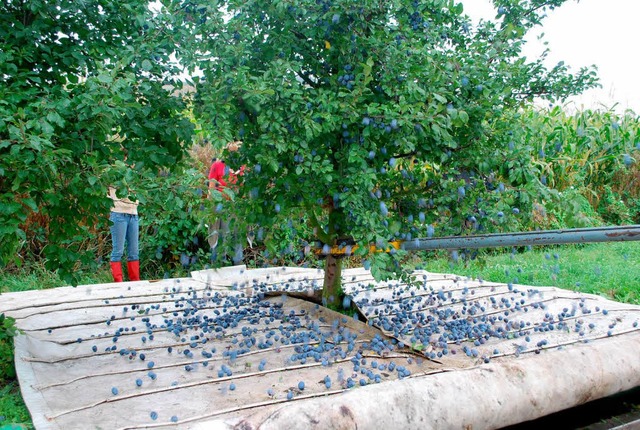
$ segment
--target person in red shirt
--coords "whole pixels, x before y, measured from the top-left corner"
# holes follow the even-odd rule
[[[210,193],[214,191],[221,192],[224,197],[229,199],[228,195],[224,193],[224,189],[229,186],[234,186],[238,181],[238,176],[242,176],[244,172],[244,165],[237,170],[231,170],[221,158],[213,161],[208,174],[209,186]],[[229,234],[229,221],[217,217],[209,228],[209,232],[208,241],[212,250],[216,248],[220,236],[225,236]],[[237,152],[242,142],[238,141],[233,141],[228,144],[226,148],[228,152]]]
[[[218,159],[214,158],[210,167],[208,175],[209,185],[209,189],[214,188],[220,192],[226,184],[223,178],[226,165],[223,161]]]
[[[218,191],[222,192],[227,185],[232,185],[237,183],[237,176],[244,174],[244,166],[237,170],[230,170],[226,165],[222,159],[216,159],[211,165],[208,176],[209,182],[209,189],[215,188]],[[237,141],[228,143],[227,147],[227,151],[234,152],[239,149],[241,142]]]

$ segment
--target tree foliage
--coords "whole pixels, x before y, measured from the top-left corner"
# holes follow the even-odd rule
[[[191,26],[200,42],[194,58],[203,75],[197,82],[198,113],[224,141],[237,138],[244,140],[237,162],[247,165],[247,173],[232,206],[246,224],[305,231],[303,224],[312,226],[314,235],[300,240],[318,239],[328,246],[358,244],[355,253],[366,257],[372,243],[383,249],[391,238],[407,240],[425,235],[464,234],[472,230],[491,231],[505,224],[507,209],[527,202],[525,190],[512,190],[500,183],[497,172],[514,126],[510,114],[536,97],[553,100],[580,92],[596,83],[594,71],[585,68],[572,75],[562,63],[548,70],[541,59],[522,59],[521,51],[527,31],[539,24],[547,11],[561,5],[564,0],[495,0],[497,18],[474,26],[458,2],[446,0],[342,0],[246,1],[218,1],[214,6],[192,11],[208,17]],[[378,277],[399,272],[402,252],[369,254],[373,273]],[[325,298],[338,299],[340,263],[328,254],[325,270]]]
[[[218,144],[237,138],[245,141],[239,154],[224,154],[231,167],[247,166],[242,186],[205,204],[221,216],[233,215],[232,230],[242,238],[246,229],[269,245],[271,252],[294,254],[318,244],[328,247],[338,245],[365,258],[377,278],[398,274],[402,268],[402,250],[385,253],[371,252],[370,244],[385,249],[389,240],[512,228],[531,215],[535,199],[549,192],[519,139],[526,135],[518,110],[536,97],[557,100],[595,85],[595,74],[586,68],[572,75],[563,63],[547,70],[541,58],[530,60],[520,57],[525,34],[565,0],[495,0],[497,19],[474,25],[454,0],[383,1],[365,0],[165,1],[151,4],[142,1],[108,2],[103,0],[47,2],[4,1],[0,9],[0,254],[3,264],[20,262],[26,247],[42,255],[51,267],[70,275],[75,264],[95,265],[95,254],[87,245],[105,225],[109,203],[104,197],[108,183],[142,201],[151,210],[173,209],[148,224],[152,256],[202,254],[203,222],[198,222],[192,208],[200,212],[199,175],[188,173],[189,181],[167,180],[168,195],[162,186],[152,187],[160,166],[178,166],[193,127],[181,114],[186,105],[175,93],[181,89],[177,59],[197,77],[196,116]],[[340,260],[328,253],[326,267],[327,298],[339,298]],[[182,231],[170,219],[177,210],[185,227]]]
[[[105,197],[108,184],[114,184],[125,193],[134,186],[138,177],[162,165],[172,165],[181,158],[193,127],[182,115],[185,106],[180,97],[171,96],[183,86],[176,78],[179,71],[171,57],[180,39],[180,28],[173,23],[171,16],[149,9],[149,2],[140,0],[117,1],[95,0],[79,1],[7,0],[0,5],[0,259],[3,264],[21,263],[27,240],[35,242],[41,247],[37,252],[44,256],[52,269],[63,268],[63,274],[70,275],[78,262],[90,267],[95,264],[95,254],[87,251],[86,242],[95,239],[95,227],[107,229],[106,219],[110,203]],[[125,150],[128,154],[127,164],[123,164]],[[26,223],[34,235],[28,237]]]

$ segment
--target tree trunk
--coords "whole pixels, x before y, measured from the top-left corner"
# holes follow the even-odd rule
[[[332,309],[336,310],[340,309],[344,295],[341,284],[342,258],[336,258],[333,254],[328,254],[325,261],[324,284],[322,297],[323,305]]]

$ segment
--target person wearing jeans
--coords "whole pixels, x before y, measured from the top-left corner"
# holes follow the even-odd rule
[[[128,276],[130,281],[136,281],[140,280],[139,269],[139,251],[138,247],[139,225],[138,211],[137,210],[138,202],[133,202],[126,198],[118,198],[116,194],[116,188],[109,187],[109,197],[113,202],[113,206],[111,210],[110,217],[111,224],[110,229],[112,241],[112,252],[110,260],[111,271],[115,282],[123,282],[123,275],[121,262],[124,252],[125,242],[127,246],[127,262]]]

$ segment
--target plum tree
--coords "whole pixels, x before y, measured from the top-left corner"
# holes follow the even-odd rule
[[[315,240],[327,246],[323,297],[330,306],[342,304],[341,258],[330,250],[338,246],[371,262],[372,273],[377,279],[401,274],[403,251],[375,252],[387,248],[390,239],[410,240],[423,235],[464,233],[472,229],[487,231],[506,227],[512,207],[527,208],[527,189],[505,188],[496,175],[516,125],[512,121],[520,107],[536,98],[558,100],[597,84],[595,72],[587,67],[572,74],[564,64],[546,69],[542,59],[523,59],[521,51],[526,33],[540,23],[546,12],[562,4],[565,0],[494,0],[498,13],[495,20],[475,24],[464,14],[463,5],[449,0],[293,0],[229,1],[192,5],[184,20],[192,31],[193,50],[185,50],[183,58],[196,73],[196,114],[221,141],[241,139],[244,143],[232,162],[247,166],[242,185],[225,205],[225,210],[236,213],[236,229],[257,225],[271,232],[264,237],[277,250],[278,230],[298,239],[296,247]]]

